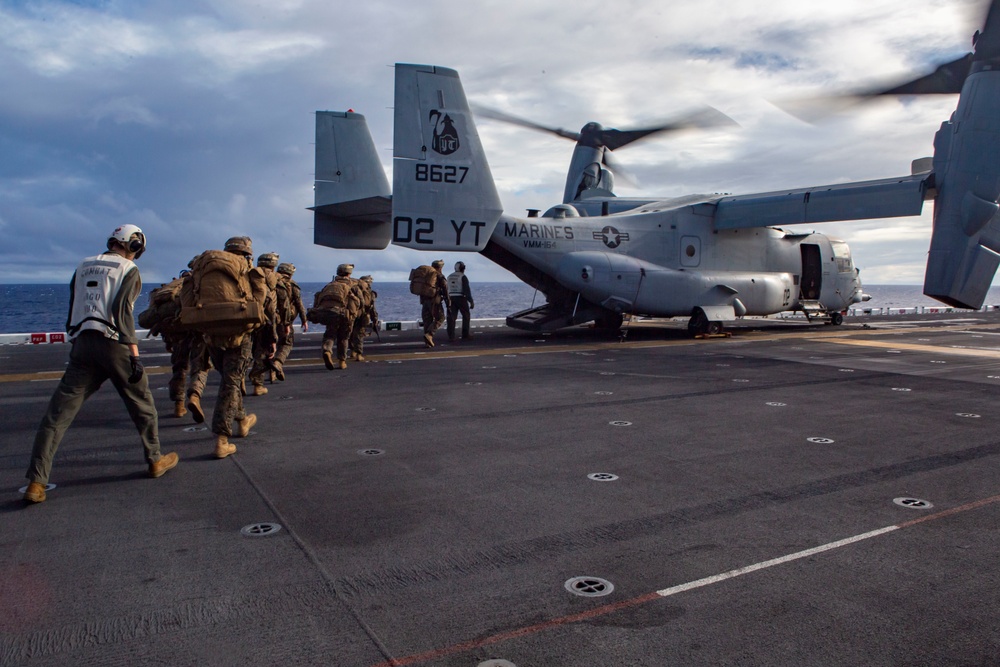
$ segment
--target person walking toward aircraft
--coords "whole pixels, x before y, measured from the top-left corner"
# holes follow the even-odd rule
[[[364,343],[368,333],[368,327],[372,326],[374,331],[378,331],[378,315],[374,305],[378,294],[372,289],[373,276],[367,275],[361,277],[356,283],[360,304],[357,316],[355,318],[350,338],[349,345],[352,352],[352,360],[361,362],[365,361],[364,352]]]
[[[252,367],[249,375],[253,388],[253,396],[260,396],[268,393],[264,383],[265,372],[269,374],[272,365],[272,361],[277,351],[277,336],[279,327],[277,307],[277,286],[280,276],[275,270],[278,264],[279,256],[275,253],[265,253],[258,256],[257,267],[252,270],[250,276],[251,283],[256,282],[265,287],[267,296],[264,304],[267,323],[252,334]]]
[[[309,311],[308,317],[310,321],[326,326],[322,344],[322,357],[327,370],[346,369],[346,361],[350,335],[361,303],[355,281],[350,277],[354,268],[354,264],[340,264],[333,280],[315,295],[313,308]],[[337,360],[335,365],[333,356],[335,348]]]
[[[69,364],[52,398],[36,434],[30,463],[26,476],[29,481],[24,497],[26,502],[39,503],[46,500],[45,486],[48,482],[55,454],[64,435],[84,403],[106,380],[110,380],[123,400],[141,439],[149,476],[156,478],[175,467],[180,459],[176,453],[162,454],[158,434],[158,416],[139,354],[133,314],[134,303],[141,291],[141,278],[134,260],[143,254],[147,240],[139,227],[128,224],[117,227],[107,239],[107,252],[84,259],[75,272],[70,283],[71,295],[66,329],[72,341]]]
[[[450,342],[455,340],[455,330],[458,313],[462,314],[462,339],[471,339],[470,329],[471,323],[471,315],[470,310],[474,308],[474,304],[469,281],[465,274],[466,265],[460,261],[455,263],[455,271],[448,276],[447,284],[450,297],[450,307],[447,314],[447,332]]]
[[[420,300],[421,306],[421,318],[424,334],[425,346],[434,348],[433,335],[445,322],[445,314],[444,309],[446,305],[450,306],[447,281],[443,274],[444,260],[435,260],[431,265],[435,272],[433,288],[434,292],[432,296],[421,296]]]
[[[224,458],[236,452],[236,446],[228,441],[231,436],[246,437],[257,421],[257,415],[244,411],[242,386],[251,347],[251,333],[267,322],[264,307],[267,295],[266,285],[259,280],[251,280],[252,260],[252,240],[248,237],[232,237],[226,242],[224,251],[208,250],[194,260],[190,279],[182,293],[182,323],[204,334],[209,358],[222,377],[212,419],[212,431],[215,436],[215,458]],[[234,420],[237,425],[235,434],[232,427]]]
[[[277,307],[279,319],[277,351],[272,362],[272,367],[276,376],[279,381],[284,381],[283,367],[293,347],[294,341],[294,333],[293,326],[296,318],[300,318],[303,333],[308,332],[307,312],[304,306],[301,295],[301,288],[292,278],[297,268],[292,263],[281,263],[276,268],[279,278],[276,285],[277,299]]]

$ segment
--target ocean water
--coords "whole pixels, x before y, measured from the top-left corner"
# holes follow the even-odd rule
[[[65,284],[46,284],[42,285],[0,285],[0,333],[60,332],[64,330],[69,300],[69,287]],[[545,296],[523,283],[500,282],[496,283],[471,283],[476,307],[472,312],[473,318],[504,318],[512,313],[545,303]],[[420,319],[419,298],[409,293],[409,283],[375,283],[374,287],[378,294],[377,308],[383,321],[410,321]],[[865,291],[872,296],[872,300],[856,307],[879,309],[886,308],[936,307],[943,305],[923,295],[920,285],[865,285]],[[307,307],[311,305],[314,293],[321,289],[325,283],[301,283],[303,299]],[[136,305],[136,314],[148,305],[148,293],[159,285],[146,285]],[[1000,287],[992,287],[984,304],[992,306],[1000,305]]]
[[[0,333],[62,332],[65,327],[69,303],[69,284],[45,284],[41,285],[0,285]],[[544,295],[522,283],[499,282],[495,283],[473,283],[471,284],[475,307],[472,312],[473,318],[502,318],[513,313],[545,302]],[[409,293],[409,283],[377,283],[373,286],[378,295],[376,306],[382,321],[411,321],[420,319],[420,298]],[[314,294],[326,283],[301,283],[303,301],[308,309],[312,304]],[[136,302],[135,313],[141,312],[148,304],[148,293],[160,285],[144,285],[143,293]]]

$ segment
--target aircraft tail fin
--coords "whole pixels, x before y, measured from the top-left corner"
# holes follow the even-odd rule
[[[422,250],[479,251],[485,247],[502,213],[502,207],[458,73],[451,69],[427,65],[397,64],[395,68],[395,97],[392,226],[392,243]]]
[[[314,223],[314,244],[349,249],[382,249],[388,246],[391,234],[391,191],[364,116],[353,112],[317,111],[316,116],[315,188]]]

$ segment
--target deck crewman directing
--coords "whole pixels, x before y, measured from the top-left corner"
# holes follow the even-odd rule
[[[470,310],[474,308],[474,304],[469,281],[465,274],[466,266],[463,262],[459,261],[454,264],[455,271],[449,275],[447,281],[450,304],[447,315],[447,333],[450,341],[454,341],[456,337],[456,322],[458,314],[462,314],[462,339],[471,339],[470,329],[471,323],[471,315]]]
[[[179,458],[176,453],[162,454],[158,435],[158,416],[139,354],[133,314],[134,303],[141,290],[141,279],[134,261],[145,251],[146,239],[140,227],[128,224],[115,228],[107,240],[107,252],[84,259],[75,272],[71,281],[71,297],[66,330],[72,341],[69,364],[51,400],[37,431],[27,476],[29,484],[24,495],[25,502],[38,503],[46,501],[46,490],[55,454],[64,435],[87,398],[94,394],[106,380],[110,380],[123,400],[140,436],[150,477],[159,477],[177,465]]]

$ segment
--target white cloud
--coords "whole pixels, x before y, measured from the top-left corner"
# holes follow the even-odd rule
[[[43,76],[53,77],[70,75],[81,70],[98,71],[114,70],[128,65],[132,59],[153,53],[164,45],[156,28],[84,8],[57,2],[38,2],[30,5],[31,11],[24,13],[0,10],[0,42],[28,66]]]
[[[353,108],[366,115],[385,167],[391,169],[393,62],[425,62],[459,69],[470,99],[571,131],[592,120],[620,128],[656,121],[702,104],[712,104],[740,122],[741,129],[657,139],[618,152],[643,183],[642,191],[622,186],[620,194],[674,196],[697,192],[751,192],[906,174],[912,159],[931,154],[933,133],[954,107],[955,98],[896,101],[862,107],[813,127],[792,118],[767,101],[843,89],[892,78],[963,53],[975,28],[963,7],[923,0],[746,3],[733,0],[679,0],[674,3],[517,0],[333,3],[316,0],[283,0],[252,5],[237,0],[113,3],[91,8],[50,0],[0,7],[0,89],[11,92],[0,97],[0,195],[6,229],[42,229],[69,273],[113,220],[138,221],[155,244],[143,259],[147,282],[166,278],[194,254],[243,232],[298,265],[300,280],[325,280],[339,261],[350,259],[380,280],[404,279],[409,267],[428,258],[406,250],[347,252],[312,246],[312,110]],[[560,202],[572,143],[484,120],[478,127],[506,209],[515,214]],[[932,208],[919,218],[819,227],[850,242],[866,282],[921,282]],[[512,277],[482,257],[470,257],[470,269],[483,278]],[[2,263],[0,281],[22,281],[24,275]]]

